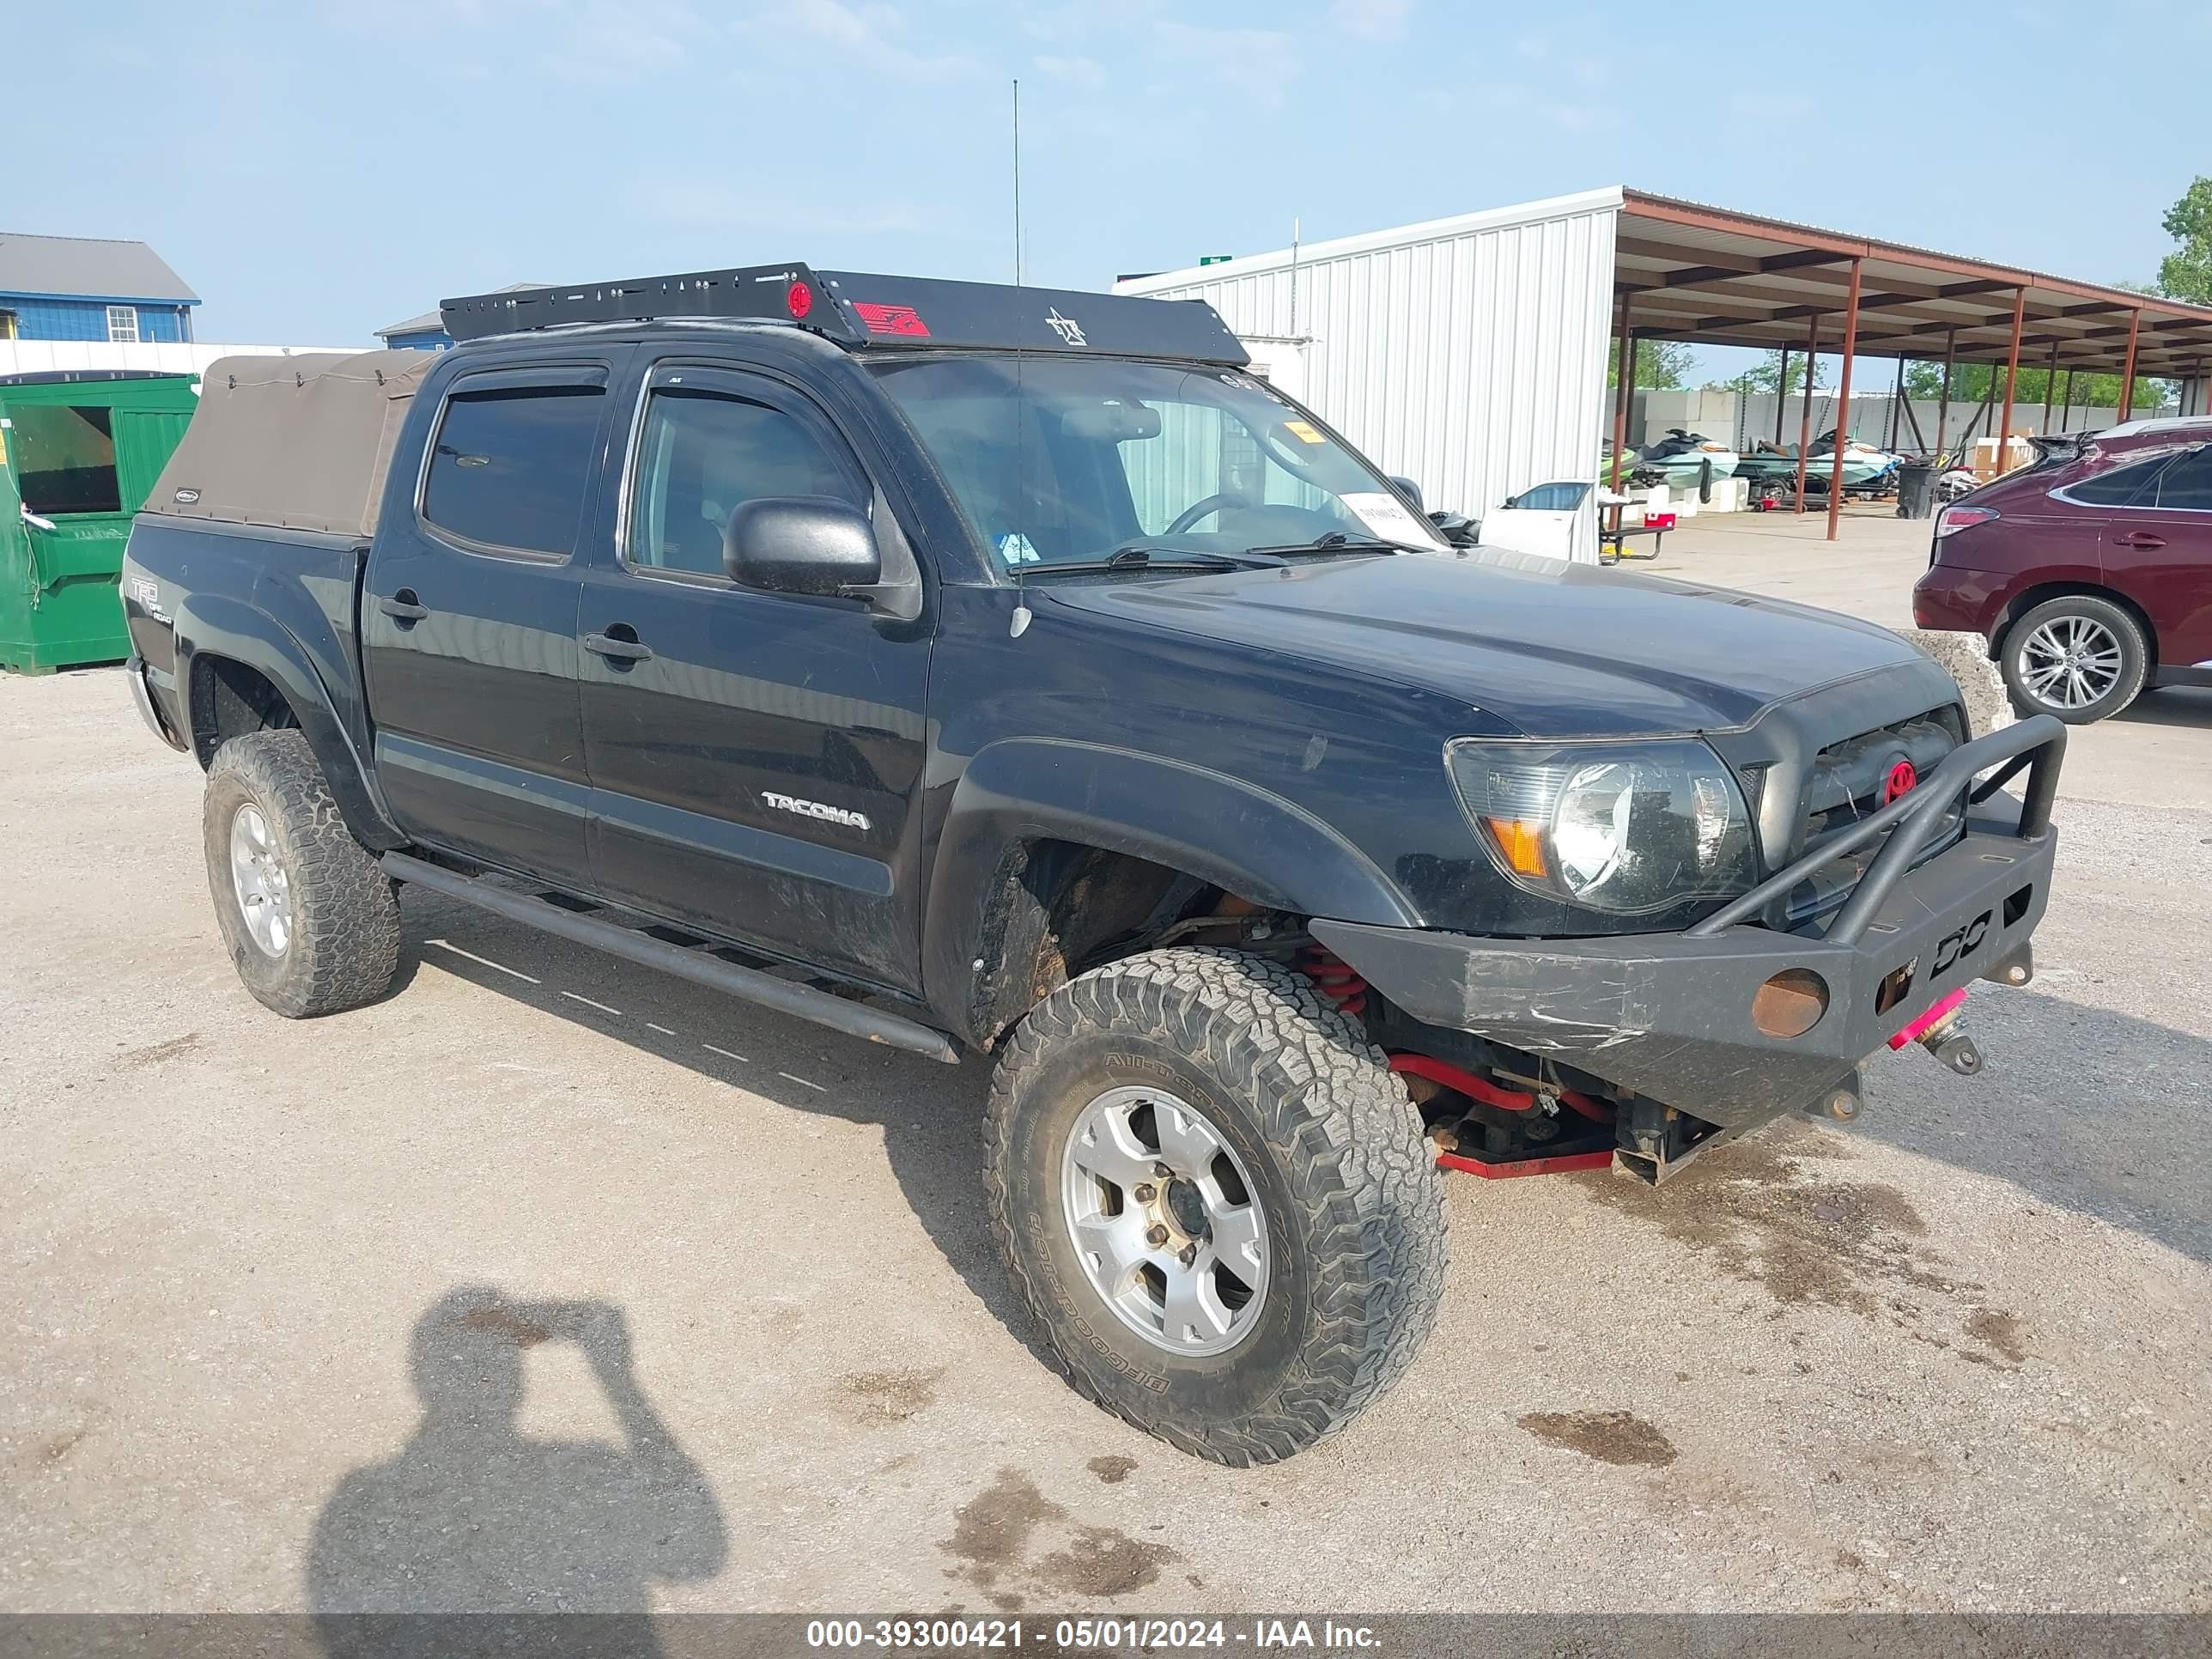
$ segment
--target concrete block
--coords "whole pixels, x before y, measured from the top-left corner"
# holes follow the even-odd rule
[[[1986,640],[1980,635],[1963,632],[1941,632],[1910,628],[1899,630],[1902,637],[1946,669],[1961,688],[1972,736],[1978,737],[2014,724],[2017,718],[1998,666],[1989,656]]]

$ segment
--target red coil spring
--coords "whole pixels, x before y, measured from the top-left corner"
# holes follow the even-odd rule
[[[1318,990],[1346,1015],[1358,1016],[1364,1011],[1369,987],[1361,974],[1318,942],[1300,948],[1296,965],[1315,982]]]
[[[1458,1091],[1468,1097],[1504,1110],[1522,1111],[1534,1108],[1536,1097],[1528,1092],[1507,1089],[1443,1061],[1410,1053],[1395,1053],[1389,1060],[1392,1070],[1424,1078]],[[1317,989],[1346,1015],[1358,1016],[1364,1012],[1370,987],[1358,971],[1316,941],[1299,949],[1295,964],[1315,982]],[[1571,1090],[1560,1090],[1558,1099],[1582,1117],[1603,1125],[1613,1122],[1614,1113],[1610,1104]]]

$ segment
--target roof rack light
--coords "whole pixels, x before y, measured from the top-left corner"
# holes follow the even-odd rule
[[[797,325],[848,348],[1019,349],[1060,354],[1166,357],[1242,368],[1250,361],[1243,345],[1211,307],[1196,301],[1173,301],[926,278],[816,270],[804,264],[785,264],[586,284],[511,290],[444,300],[440,311],[446,331],[457,343],[511,333],[581,325],[687,319],[769,321]]]
[[[457,342],[506,333],[576,325],[690,318],[793,322],[836,338],[851,340],[857,334],[836,305],[817,305],[823,287],[807,265],[794,264],[711,270],[606,283],[497,292],[441,301],[441,315],[447,333]]]

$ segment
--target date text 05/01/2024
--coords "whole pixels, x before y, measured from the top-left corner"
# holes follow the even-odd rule
[[[805,1627],[809,1649],[883,1650],[951,1647],[1020,1649],[1025,1647],[1182,1649],[1221,1649],[1237,1645],[1259,1650],[1373,1650],[1376,1634],[1368,1626],[1323,1620],[1254,1618],[1243,1626],[1218,1618],[939,1619],[815,1620]]]

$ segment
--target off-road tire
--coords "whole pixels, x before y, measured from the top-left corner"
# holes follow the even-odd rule
[[[1130,957],[1085,975],[1049,994],[1012,1032],[995,1074],[986,1116],[986,1191],[994,1236],[1013,1279],[1039,1325],[1047,1352],[1081,1395],[1190,1454],[1239,1468],[1282,1460],[1340,1430],[1397,1380],[1433,1324],[1447,1267],[1446,1218],[1432,1154],[1405,1088],[1357,1023],[1322,1000],[1306,977],[1265,958],[1221,949],[1171,948]],[[1236,1347],[1205,1358],[1173,1354],[1142,1339],[1112,1312],[1079,1267],[1063,1211],[1062,1158],[1068,1134],[1086,1105],[1109,1089],[1149,1081],[1209,1116],[1248,1170],[1267,1224],[1271,1278],[1258,1324]]]
[[[2006,630],[1999,653],[2000,668],[2015,710],[2023,716],[2047,713],[2069,725],[2088,725],[2118,714],[2131,704],[2144,688],[2150,664],[2151,651],[2142,624],[2124,606],[2091,594],[2069,594],[2042,603],[2022,615]],[[2076,708],[2049,703],[2028,689],[2024,676],[2023,657],[2026,642],[2036,629],[2056,619],[2077,616],[2106,628],[2118,642],[2122,660],[2118,678],[2105,695]]]
[[[385,994],[397,973],[400,927],[396,889],[373,854],[353,837],[331,795],[325,778],[305,736],[296,729],[270,729],[242,735],[223,744],[209,770],[204,798],[204,845],[211,894],[226,947],[245,987],[264,1006],[290,1018],[310,1018],[357,1008]],[[247,927],[231,873],[228,841],[234,817],[248,801],[259,806],[291,891],[293,933],[283,954],[272,957],[256,944]]]

